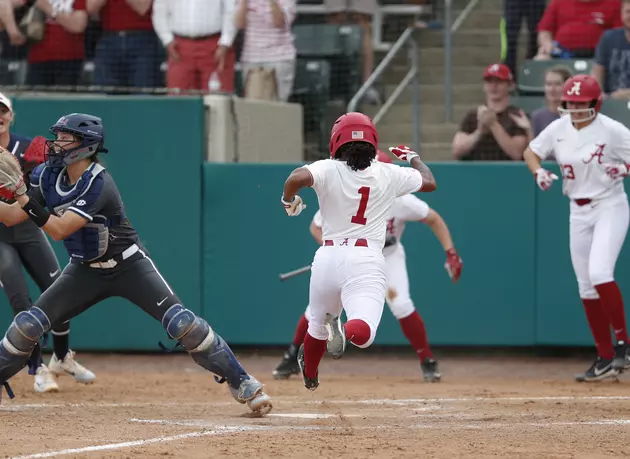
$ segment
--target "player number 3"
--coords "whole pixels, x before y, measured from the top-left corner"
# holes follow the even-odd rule
[[[365,217],[365,213],[367,206],[369,198],[370,192],[370,187],[362,187],[358,189],[358,192],[361,196],[359,206],[356,214],[351,218],[351,222],[357,224],[361,225],[365,225],[367,221]]]
[[[572,166],[573,165],[561,165],[562,174],[564,178],[568,180],[572,180],[575,179],[574,170]]]

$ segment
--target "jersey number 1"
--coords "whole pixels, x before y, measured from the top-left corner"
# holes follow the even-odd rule
[[[351,222],[357,224],[361,225],[365,225],[367,221],[365,217],[365,213],[367,206],[369,198],[370,192],[370,187],[362,187],[357,191],[361,196],[361,198],[357,212],[351,219]]]

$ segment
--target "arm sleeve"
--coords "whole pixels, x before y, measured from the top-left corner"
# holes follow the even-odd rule
[[[553,151],[553,134],[554,136],[553,128],[556,124],[556,120],[545,128],[544,130],[529,143],[529,148],[542,160],[548,159]]]
[[[421,189],[423,182],[420,172],[413,168],[409,167],[403,167],[391,164],[387,166],[393,167],[392,185],[396,191],[396,196],[399,197],[410,193],[419,191]]]
[[[92,182],[86,192],[78,198],[74,204],[67,209],[77,214],[89,221],[93,220],[94,215],[98,214],[103,209],[108,198],[112,191],[107,185],[102,175],[98,175]]]
[[[323,218],[322,220],[321,210],[318,210],[313,217],[312,223],[319,228],[321,228],[323,224]]]
[[[320,160],[304,166],[302,166],[310,172],[313,178],[313,183],[312,187],[317,193],[322,194],[326,188],[327,182],[327,178],[333,166],[331,163],[331,160]]]
[[[413,195],[409,195],[404,198],[403,204],[400,208],[400,213],[397,217],[405,221],[420,221],[424,220],[428,217],[430,210],[429,205],[425,202]]]
[[[541,32],[545,31],[554,34],[556,33],[557,26],[558,6],[557,8],[558,0],[552,0],[548,4],[541,19],[538,24],[537,31]]]
[[[620,123],[615,123],[615,143],[613,147],[613,151],[614,155],[618,157],[625,165],[630,165],[630,131],[627,127]]]
[[[478,125],[477,117],[477,113],[476,109],[468,112],[460,124],[459,131],[469,134],[473,133],[477,129]]]

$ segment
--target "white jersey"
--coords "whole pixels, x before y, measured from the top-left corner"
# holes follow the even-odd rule
[[[386,218],[395,198],[420,190],[422,186],[422,176],[416,169],[374,161],[371,166],[361,171],[354,171],[341,160],[325,159],[305,166],[313,176],[313,187],[317,194],[323,222],[322,231],[324,239],[357,239],[361,238],[373,241],[383,247],[386,233]]]
[[[569,115],[563,116],[550,124],[529,144],[529,148],[543,160],[548,159],[552,153],[561,169],[563,178],[563,193],[572,199],[600,199],[625,192],[622,179],[612,180],[606,175],[605,164],[630,164],[630,130],[620,123],[602,114],[598,114],[590,125],[579,130],[574,127]]]
[[[397,243],[384,249],[385,256],[394,251],[395,247],[400,243],[405,227],[406,222],[411,221],[420,221],[424,220],[428,217],[430,210],[429,205],[415,196],[408,194],[395,199],[386,217],[386,234],[395,237]],[[323,225],[323,220],[320,209],[313,216],[313,224],[321,229]]]

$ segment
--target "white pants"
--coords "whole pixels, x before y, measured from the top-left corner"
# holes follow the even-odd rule
[[[409,289],[409,282],[406,264],[406,256],[403,245],[397,242],[385,256],[385,268],[387,283],[387,302],[390,309],[395,318],[399,320],[409,316],[415,311],[415,307],[411,299]]]
[[[341,303],[345,311],[348,321],[358,319],[367,323],[370,328],[370,340],[359,347],[366,348],[373,343],[382,314],[386,292],[385,261],[380,248],[362,247],[354,247],[354,240],[349,240],[347,245],[339,246],[340,241],[335,241],[335,246],[322,246],[316,252],[311,269],[309,304],[306,316],[309,322],[308,333],[316,339],[323,340],[328,338],[325,322],[326,312],[338,316],[341,312]]]
[[[627,233],[629,222],[629,208],[627,195],[623,193],[579,207],[575,202],[571,201],[570,214],[570,248],[571,258],[578,284],[580,297],[584,299],[595,299],[599,298],[594,286],[613,281],[615,265]]]

